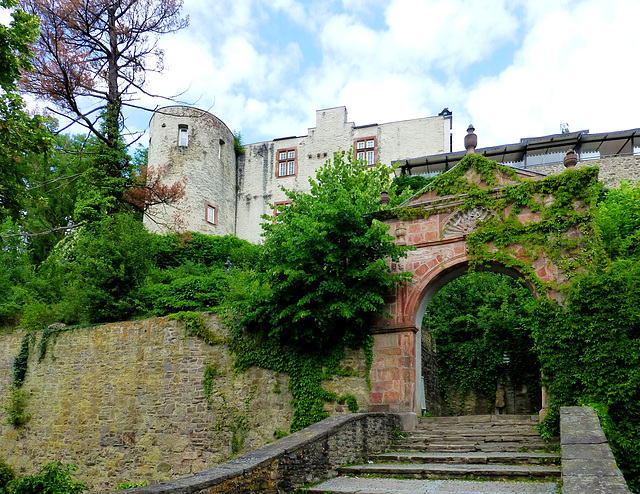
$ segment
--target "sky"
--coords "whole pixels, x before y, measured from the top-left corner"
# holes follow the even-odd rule
[[[357,125],[388,122],[436,115],[445,107],[453,112],[453,150],[461,150],[467,126],[473,123],[481,147],[518,142],[520,138],[560,133],[560,123],[567,123],[571,131],[606,132],[640,127],[640,98],[637,93],[640,76],[640,37],[637,33],[640,16],[640,0],[215,0],[184,0],[183,13],[189,16],[189,27],[160,39],[166,69],[162,75],[150,77],[148,91],[169,96],[181,93],[178,100],[208,111],[242,134],[244,144],[293,135],[307,135],[307,128],[315,126],[315,110],[346,105],[349,119]],[[142,131],[148,126],[149,113],[129,113],[128,126]],[[163,100],[143,98],[140,102],[152,107],[170,104]]]

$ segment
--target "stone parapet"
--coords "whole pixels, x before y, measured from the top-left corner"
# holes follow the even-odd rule
[[[611,156],[598,159],[579,161],[576,168],[588,166],[599,166],[599,180],[604,183],[607,187],[614,188],[619,187],[622,181],[630,181],[634,183],[640,181],[640,156],[636,155],[622,155],[618,156]],[[563,163],[554,163],[556,164],[543,165],[531,167],[530,170],[550,175],[562,173],[565,169]]]
[[[630,493],[623,476],[616,463],[606,438],[600,425],[599,418],[592,407],[562,407],[560,413],[561,425],[561,434],[563,494],[617,494]]]
[[[371,454],[385,450],[391,445],[395,431],[401,427],[400,417],[392,414],[374,413],[365,413],[330,417],[305,429],[235,459],[189,477],[167,483],[115,492],[128,492],[137,494],[248,493],[276,494],[289,492],[308,483],[336,475],[337,469],[342,464],[363,461]]]

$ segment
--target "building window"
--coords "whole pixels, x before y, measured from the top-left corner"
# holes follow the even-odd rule
[[[297,171],[297,148],[291,148],[289,149],[279,149],[276,154],[277,159],[276,176],[277,178],[296,175]]]
[[[368,137],[356,139],[354,145],[356,152],[356,159],[360,161],[364,161],[370,166],[374,166],[377,162],[378,159],[377,154],[377,138],[374,136]]]
[[[282,213],[285,206],[293,203],[292,202],[291,200],[286,200],[288,201],[284,201],[274,202],[273,216],[278,216]]]
[[[186,125],[179,125],[178,127],[179,131],[178,144],[181,147],[187,147],[188,145],[188,126]]]
[[[213,225],[217,225],[217,207],[209,203],[205,203],[205,218],[206,222]]]

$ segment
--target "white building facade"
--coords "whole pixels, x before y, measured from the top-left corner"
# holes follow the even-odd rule
[[[150,231],[162,233],[175,229],[218,235],[232,234],[255,243],[260,242],[262,215],[274,214],[274,208],[288,200],[281,187],[306,192],[310,189],[308,180],[335,153],[348,152],[352,147],[355,156],[373,165],[377,163],[392,164],[411,158],[451,152],[452,113],[445,109],[437,116],[389,123],[358,126],[349,121],[345,106],[316,111],[316,126],[309,129],[307,135],[278,138],[271,141],[244,145],[245,154],[235,155],[233,134],[221,120],[203,110],[173,105],[157,111],[152,118],[150,125],[149,168],[160,172],[166,185],[185,179],[185,197],[174,206],[153,206],[144,222]]]

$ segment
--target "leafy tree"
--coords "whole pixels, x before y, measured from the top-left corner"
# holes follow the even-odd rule
[[[27,279],[31,269],[31,260],[23,238],[18,235],[19,229],[15,222],[8,218],[0,225],[0,237],[8,236],[1,241],[0,256],[0,327],[15,325],[19,317],[24,300],[24,284]]]
[[[180,18],[181,0],[100,0],[89,2],[79,2],[71,0],[19,0],[19,5],[26,11],[41,18],[41,33],[34,47],[33,71],[25,73],[23,88],[38,97],[51,101],[54,105],[49,111],[86,127],[100,141],[100,153],[83,176],[84,186],[75,211],[76,220],[98,220],[104,215],[126,210],[126,190],[141,184],[134,176],[131,161],[125,151],[123,105],[135,106],[136,95],[140,93],[149,94],[145,88],[147,72],[162,71],[162,50],[157,47],[157,36],[177,31],[187,25],[187,20]],[[136,207],[134,200],[130,205]]]
[[[392,274],[386,260],[406,256],[406,248],[395,244],[385,225],[372,218],[371,214],[380,210],[380,194],[386,187],[397,202],[390,180],[391,168],[379,165],[371,169],[364,163],[336,154],[333,161],[328,162],[319,170],[308,194],[285,190],[292,204],[282,209],[275,222],[273,216],[265,216],[263,255],[257,266],[258,274],[238,278],[244,285],[244,293],[231,283],[232,297],[241,300],[234,305],[241,315],[241,323],[235,326],[231,343],[236,365],[242,370],[255,365],[288,374],[295,408],[291,431],[299,430],[326,417],[324,402],[339,399],[337,395],[321,388],[322,379],[339,372],[338,365],[346,347],[363,348],[370,359],[373,339],[369,333],[372,315],[384,310],[384,296],[393,288],[409,279],[408,273]]]
[[[25,185],[23,178],[24,172],[25,156],[34,151],[41,151],[49,145],[48,134],[40,117],[32,117],[25,111],[23,100],[16,92],[16,84],[21,72],[31,68],[29,46],[38,36],[38,19],[20,10],[15,10],[12,15],[13,19],[9,26],[0,25],[0,220],[9,217],[17,219],[21,216],[20,201],[24,193]],[[13,0],[0,0],[0,8],[13,8],[18,3]]]
[[[406,273],[391,274],[387,259],[397,260],[405,254],[406,248],[395,244],[385,225],[372,218],[370,214],[381,209],[380,196],[382,190],[390,187],[390,168],[382,165],[369,169],[365,163],[355,162],[337,155],[318,170],[315,180],[310,178],[311,192],[307,193],[284,190],[292,204],[284,208],[275,222],[270,216],[264,216],[264,254],[260,267],[264,271],[258,275],[265,290],[255,295],[244,308],[244,322],[250,330],[286,344],[306,349],[330,348],[345,340],[361,342],[369,330],[370,316],[384,309],[384,296],[393,288],[409,279]]]
[[[69,323],[125,320],[135,312],[136,305],[132,294],[144,283],[152,255],[148,248],[152,243],[152,234],[148,233],[142,223],[129,214],[120,214],[79,227],[57,244],[52,253],[38,271],[36,277],[28,286],[30,299],[25,309],[22,325],[36,329],[58,320]]]
[[[22,213],[20,220],[21,229],[25,235],[25,243],[32,256],[34,264],[38,265],[44,261],[57,242],[64,238],[69,229],[76,225],[73,216],[77,199],[81,185],[81,178],[84,171],[92,166],[92,160],[97,152],[95,139],[80,135],[56,134],[52,140],[53,146],[44,153],[31,153],[25,160],[24,181],[28,184],[19,205]],[[55,130],[53,124],[50,129]]]
[[[604,198],[598,205],[595,216],[597,224],[601,232],[607,252],[612,259],[628,257],[637,258],[640,254],[640,208],[640,184],[622,183],[619,189],[606,190]]]

